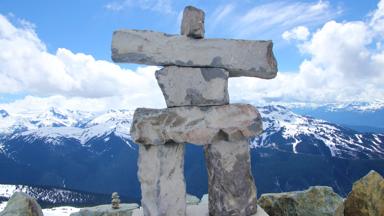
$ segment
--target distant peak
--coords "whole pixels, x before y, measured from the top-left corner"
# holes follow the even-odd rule
[[[66,119],[68,118],[63,111],[59,109],[54,107],[50,107],[49,110],[49,111],[52,115],[61,119]]]
[[[3,119],[4,118],[9,116],[9,114],[6,110],[0,109],[0,115]]]

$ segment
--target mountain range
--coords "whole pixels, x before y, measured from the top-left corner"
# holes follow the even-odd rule
[[[76,191],[59,188],[47,187],[43,187],[23,185],[16,185],[0,184],[0,202],[7,200],[12,196],[14,192],[19,191],[29,195],[37,200],[39,204],[43,207],[58,206],[62,205],[81,206],[93,204],[93,205],[97,204],[108,203],[111,199],[109,195],[98,194],[79,191]]]
[[[20,113],[13,113],[7,110],[0,110],[0,170],[6,170],[0,177],[0,184],[12,184],[35,185],[85,191],[93,193],[109,194],[115,190],[126,197],[126,202],[140,202],[140,188],[137,176],[137,168],[138,146],[131,141],[129,133],[133,110],[111,110],[105,113],[95,113],[51,108],[44,111],[32,111]],[[282,106],[266,106],[258,108],[263,118],[264,133],[250,141],[253,174],[258,188],[258,194],[304,189],[312,185],[325,185],[332,186],[336,192],[344,196],[350,191],[353,182],[373,169],[384,175],[384,134],[359,132],[352,129],[308,116],[297,114]],[[199,196],[207,193],[207,176],[202,147],[187,144],[185,156],[185,174],[188,193]]]

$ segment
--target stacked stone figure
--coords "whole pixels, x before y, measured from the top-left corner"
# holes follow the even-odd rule
[[[117,192],[113,192],[111,198],[112,198],[111,202],[112,206],[112,209],[119,209],[120,205],[120,200],[119,196]]]
[[[121,30],[114,32],[112,43],[112,59],[116,62],[124,62],[163,66],[155,75],[164,96],[168,109],[154,109],[140,108],[135,111],[131,129],[131,136],[135,142],[139,144],[138,176],[141,183],[143,211],[145,216],[169,216],[186,215],[186,188],[183,174],[184,162],[184,143],[190,143],[204,146],[206,163],[208,172],[209,198],[209,214],[215,216],[236,215],[243,216],[254,215],[257,210],[256,188],[251,173],[249,147],[248,139],[257,135],[262,131],[261,117],[255,107],[245,104],[229,104],[228,77],[247,76],[268,79],[275,78],[277,71],[277,63],[272,53],[272,41],[258,41],[211,39],[204,39],[204,12],[189,5],[184,11],[181,28],[181,36],[165,34],[151,31]]]

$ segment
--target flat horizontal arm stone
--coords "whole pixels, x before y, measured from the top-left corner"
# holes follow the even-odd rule
[[[227,39],[194,39],[184,36],[170,35],[158,32],[139,30],[118,30],[113,33],[112,44],[112,58],[114,62],[146,64],[148,65],[169,66],[202,67],[209,67],[222,68],[228,70],[230,77],[247,76],[268,79],[274,78],[277,73],[277,64],[272,51],[273,44],[272,41],[231,40]]]
[[[131,136],[134,142],[145,145],[160,145],[172,142],[181,143],[190,143],[200,145],[211,144],[216,141],[220,140],[229,141],[235,141],[242,140],[259,135],[262,131],[262,121],[259,113],[255,107],[247,104],[232,104],[230,105],[203,107],[188,106],[184,107],[178,107],[162,109],[150,109],[142,108],[136,109],[131,128]]]

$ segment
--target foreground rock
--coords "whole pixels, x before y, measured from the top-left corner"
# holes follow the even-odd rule
[[[156,78],[164,96],[167,106],[167,107],[188,106],[200,106],[221,105],[229,104],[228,85],[228,72],[222,69],[216,68],[190,68],[172,66],[156,71]]]
[[[378,173],[374,171],[370,171],[366,176],[354,183],[351,193],[347,197],[344,203],[344,216],[373,216],[384,215],[384,180],[382,176]]]
[[[202,39],[196,40],[188,38],[184,36],[169,35],[158,32],[138,30],[121,30],[113,32],[112,47],[112,58],[114,62],[134,63],[151,65],[166,66],[200,67],[203,68],[209,67],[226,69],[231,77],[241,76],[260,77],[258,78],[270,79],[275,77],[277,73],[277,64],[272,51],[273,46],[272,41],[258,41],[238,40],[216,39]]]
[[[155,146],[153,145],[148,146],[140,145],[139,150],[139,154],[138,165],[139,169],[138,173],[138,177],[141,184],[142,198],[142,204],[144,215],[161,215],[183,216],[185,215],[186,207],[186,188],[184,178],[184,145],[175,143],[166,143],[168,144]]]
[[[210,145],[205,146],[205,156],[208,173],[208,177],[209,211],[211,215],[233,215],[246,216],[256,214],[257,210],[257,204],[256,187],[251,173],[249,147],[248,141],[244,139],[235,143],[223,140],[221,141],[215,142]]]
[[[168,142],[185,143],[191,143],[201,145],[209,144],[219,140],[234,141],[244,140],[257,135],[262,132],[262,123],[260,115],[254,106],[244,104],[231,104],[231,105],[204,107],[179,107],[163,109],[152,109],[140,108],[135,111],[131,128],[131,136],[134,142],[146,145],[161,145]]]
[[[187,211],[186,216],[210,216],[208,209],[208,203],[200,203],[197,205],[188,205],[187,207]],[[245,215],[248,216],[270,216],[259,206],[257,206],[257,213],[252,215]],[[234,215],[238,216],[242,216],[243,215],[233,214]],[[219,215],[222,216],[226,216],[224,215]],[[212,213],[211,216],[213,215]]]
[[[196,204],[188,204],[186,207],[186,216],[209,216],[208,205],[208,198],[204,199],[202,199],[201,202],[200,202]],[[257,208],[257,213],[253,215],[246,215],[249,216],[268,216],[268,215],[259,205]],[[132,215],[133,216],[144,216],[143,208],[141,206],[140,208],[134,209]],[[208,196],[206,193],[205,197],[209,197]]]
[[[183,16],[181,26],[181,35],[185,35],[192,38],[199,39],[204,37],[205,30],[204,26],[205,12],[201,10],[192,6],[186,6],[183,12]]]
[[[259,204],[269,215],[274,216],[286,216],[290,215],[299,216],[333,216],[337,208],[342,204],[343,200],[340,196],[333,191],[332,188],[324,186],[315,186],[303,191],[298,191],[282,193],[277,193],[263,194],[259,199]]]
[[[135,204],[120,204],[120,208],[118,209],[112,209],[110,204],[106,205],[103,205],[81,209],[79,212],[73,213],[69,216],[132,216],[134,210],[139,208],[139,205]]]
[[[7,203],[7,204],[5,208],[1,213],[0,211],[0,216],[43,216],[43,213],[41,208],[39,204],[33,198],[26,194],[21,192],[15,192],[11,197]]]

